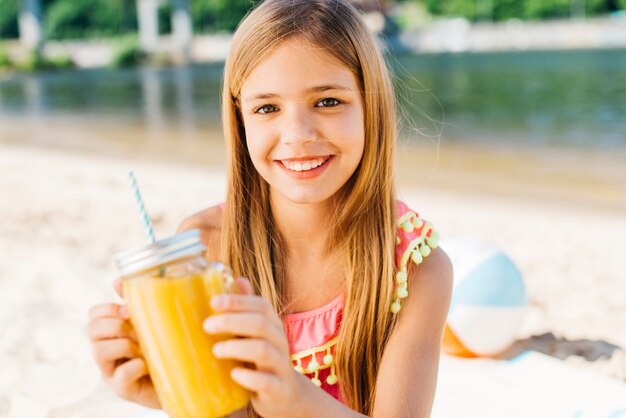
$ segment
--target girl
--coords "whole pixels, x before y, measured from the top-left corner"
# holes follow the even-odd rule
[[[240,295],[213,297],[212,306],[221,313],[206,320],[204,326],[207,333],[229,333],[239,337],[215,345],[215,356],[252,363],[254,367],[233,369],[233,379],[252,392],[248,416],[278,417],[429,417],[434,396],[441,340],[451,292],[451,268],[447,257],[436,245],[437,237],[431,226],[396,199],[392,177],[396,121],[392,85],[380,51],[356,10],[342,0],[267,0],[248,15],[237,30],[225,68],[223,99],[223,120],[229,158],[229,179],[226,203],[195,214],[183,222],[180,229],[200,228],[209,259],[222,259],[239,277]],[[160,407],[124,306],[109,304],[93,307],[88,329],[96,359],[108,383],[124,398],[154,408]],[[233,415],[245,417],[245,410]]]

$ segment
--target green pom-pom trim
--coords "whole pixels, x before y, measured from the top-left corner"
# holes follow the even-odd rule
[[[390,310],[392,314],[395,314],[399,312],[401,308],[401,306],[398,300],[395,300],[391,305]]]
[[[400,271],[396,273],[396,283],[398,284],[405,283],[407,280],[407,276],[406,272],[402,271]]]

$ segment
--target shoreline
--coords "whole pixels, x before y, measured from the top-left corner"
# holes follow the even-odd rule
[[[442,138],[439,142],[416,138],[414,143],[402,138],[397,145],[397,183],[399,187],[434,189],[440,188],[450,193],[481,194],[505,200],[534,200],[557,207],[567,204],[599,210],[608,213],[626,213],[626,168],[623,163],[626,159],[626,147],[588,149],[553,145],[504,145],[489,140],[461,145],[453,139]],[[215,127],[198,125],[182,130],[176,123],[160,126],[155,130],[134,119],[121,124],[116,116],[108,120],[98,116],[87,122],[82,114],[74,122],[65,118],[20,119],[0,116],[0,143],[20,147],[42,148],[83,154],[88,157],[102,155],[114,158],[135,158],[142,161],[164,163],[184,166],[225,168],[226,151],[221,130]],[[93,127],[87,134],[84,129],[86,125]]]

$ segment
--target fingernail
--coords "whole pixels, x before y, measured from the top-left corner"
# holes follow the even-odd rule
[[[204,321],[203,326],[204,330],[208,333],[214,333],[216,330],[216,324],[211,320],[213,319],[209,318]]]
[[[212,297],[210,302],[212,307],[215,309],[222,309],[225,305],[225,299],[222,295],[218,295]]]
[[[231,376],[234,380],[238,381],[242,376],[242,371],[239,369],[241,368],[233,368],[231,371]]]
[[[223,345],[219,343],[216,343],[213,347],[213,354],[217,357],[221,357],[221,356],[223,353]]]

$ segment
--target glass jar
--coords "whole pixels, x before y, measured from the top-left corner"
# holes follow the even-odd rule
[[[213,294],[234,293],[235,284],[230,269],[220,263],[209,263],[202,257],[206,247],[200,242],[200,234],[198,229],[184,232],[142,248],[117,254],[115,258],[123,283],[124,298],[128,306],[133,326],[138,336],[140,346],[163,408],[172,418],[214,418],[226,416],[246,406],[249,399],[247,391],[232,380],[230,374],[232,368],[241,364],[237,361],[218,359],[213,356],[212,348],[215,343],[233,337],[226,335],[213,336],[204,332],[201,323],[214,312],[209,304]]]

